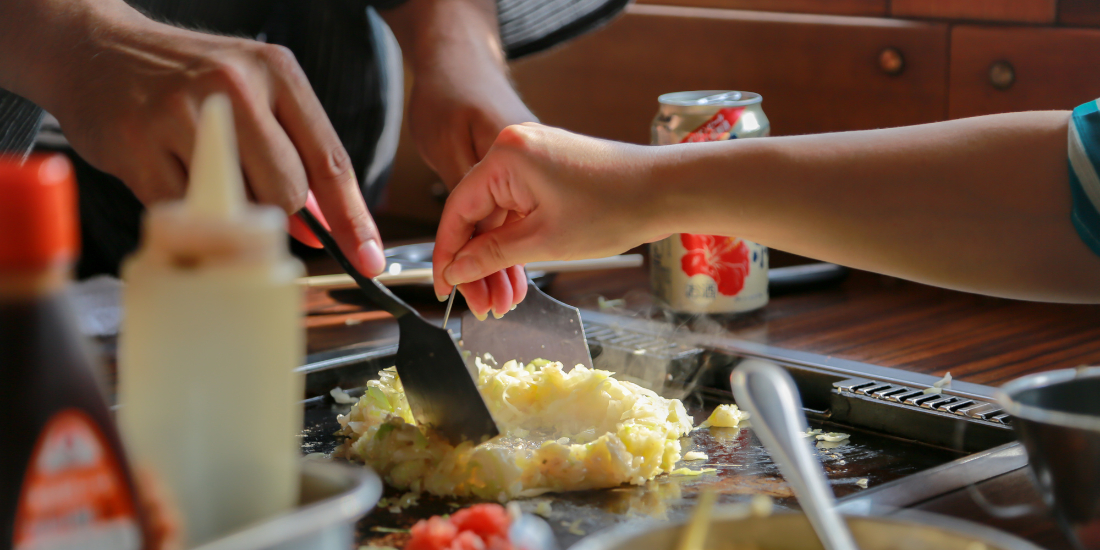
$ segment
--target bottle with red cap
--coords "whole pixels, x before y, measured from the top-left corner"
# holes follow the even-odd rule
[[[96,378],[91,361],[65,300],[65,290],[79,245],[73,168],[63,156],[40,156],[26,161],[0,160],[0,550],[51,549],[102,549],[135,550],[144,546],[144,531],[134,483],[116,430]]]

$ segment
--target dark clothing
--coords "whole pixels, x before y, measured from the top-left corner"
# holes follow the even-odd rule
[[[368,206],[376,207],[389,174],[399,135],[403,96],[401,53],[389,29],[375,11],[399,5],[402,0],[131,0],[131,4],[156,19],[194,29],[256,38],[288,47],[296,56],[356,168]],[[74,157],[79,182],[81,224],[84,246],[77,274],[82,277],[100,273],[117,274],[119,261],[136,247],[142,206],[122,182]],[[625,7],[629,0],[497,0],[502,42],[510,59],[543,50],[604,23]],[[0,89],[0,151],[24,155],[32,146],[43,116],[38,106]]]

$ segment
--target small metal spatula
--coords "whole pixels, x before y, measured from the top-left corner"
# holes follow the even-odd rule
[[[526,298],[501,319],[489,318],[484,321],[477,320],[470,311],[464,312],[461,321],[462,347],[480,357],[488,352],[500,363],[514,359],[525,364],[535,359],[543,359],[561,362],[566,372],[579,364],[591,369],[592,361],[578,308],[567,305],[547,295],[529,280]]]
[[[396,367],[413,415],[418,424],[432,427],[455,445],[466,439],[478,443],[499,435],[499,431],[469,371],[455,342],[445,329],[430,323],[382,285],[358,272],[343,254],[333,238],[315,216],[305,208],[297,213],[321,242],[326,250],[356,282],[370,301],[393,315],[399,323],[399,345],[395,360]]]

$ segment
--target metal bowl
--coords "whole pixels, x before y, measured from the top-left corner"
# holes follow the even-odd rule
[[[359,465],[352,466],[308,460],[302,463],[300,507],[247,527],[223,537],[204,544],[191,550],[346,550],[353,547],[356,522],[375,506],[382,494],[382,485],[378,476],[370,469]]]
[[[997,394],[997,400],[1013,418],[1013,426],[1028,452],[1029,464],[1046,503],[1053,510],[1067,532],[1085,548],[1100,548],[1100,367],[1083,367],[1048,372],[1022,377],[1003,386]]]
[[[893,517],[845,516],[860,550],[973,550],[978,547],[987,550],[1040,550],[1036,546],[1024,540],[991,528],[943,516],[904,511]],[[704,548],[708,550],[818,550],[822,547],[805,516],[797,513],[780,513],[764,517],[725,518],[719,511],[709,530]],[[657,525],[648,524],[625,524],[603,531],[578,542],[569,550],[676,550],[685,523]]]

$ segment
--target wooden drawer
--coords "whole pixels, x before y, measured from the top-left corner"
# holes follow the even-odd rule
[[[1042,23],[1054,23],[1056,16],[1057,0],[892,0],[890,6],[890,14],[897,17],[911,17],[1019,22]]]
[[[886,0],[635,0],[641,4],[653,4],[730,9],[819,14],[848,15],[885,16],[888,12]]]
[[[986,27],[962,25],[952,29],[949,110],[950,118],[955,118],[994,113],[1046,109],[1070,109],[1084,102],[1100,97],[1100,35],[1100,29]]]
[[[787,14],[646,5],[637,5],[607,27],[549,53],[516,64],[513,76],[525,100],[544,122],[586,134],[639,143],[649,142],[649,124],[657,109],[657,96],[665,92],[707,89],[734,89],[761,92],[774,135],[796,134],[896,126],[941,120],[946,116],[947,26],[942,24],[870,18]],[[897,48],[905,59],[902,72],[892,76],[880,67],[879,54],[887,47]]]

